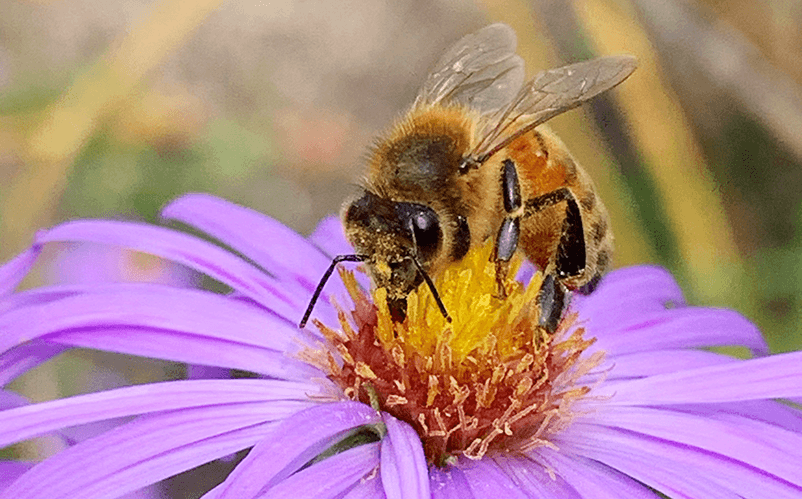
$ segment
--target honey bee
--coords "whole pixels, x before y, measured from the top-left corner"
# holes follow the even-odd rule
[[[499,293],[504,294],[503,279],[512,256],[519,250],[546,275],[538,299],[542,327],[554,332],[573,290],[589,294],[609,266],[614,244],[608,214],[588,174],[573,159],[562,142],[541,124],[553,117],[575,107],[622,82],[636,69],[636,58],[626,55],[604,57],[541,72],[524,85],[524,62],[516,53],[515,32],[505,24],[493,24],[462,38],[443,55],[425,81],[410,111],[385,135],[379,138],[370,155],[368,173],[361,193],[343,204],[342,217],[345,233],[357,254],[337,256],[323,277],[300,324],[303,328],[325,283],[338,263],[345,261],[365,262],[375,287],[387,289],[387,302],[394,320],[404,321],[407,295],[425,281],[445,318],[450,319],[430,277],[449,263],[463,258],[470,248],[495,236],[495,260]]]

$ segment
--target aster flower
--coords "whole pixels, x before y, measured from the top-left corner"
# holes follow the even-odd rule
[[[802,412],[780,399],[797,400],[802,396],[802,353],[769,355],[757,328],[734,311],[686,306],[679,287],[664,270],[646,265],[611,272],[590,297],[577,297],[556,334],[548,335],[536,327],[537,311],[531,304],[541,279],[525,266],[507,284],[508,299],[494,298],[492,266],[486,265],[489,248],[478,248],[438,278],[438,289],[454,321],[447,325],[426,289],[410,296],[407,321],[393,324],[380,292],[370,297],[364,275],[347,273],[331,280],[314,313],[314,325],[302,330],[296,326],[319,279],[334,254],[351,253],[336,219],[325,219],[308,240],[262,215],[206,195],[187,195],[165,208],[163,218],[195,227],[221,242],[227,249],[172,229],[125,222],[76,220],[39,233],[33,246],[0,269],[0,378],[5,386],[20,374],[69,348],[82,347],[171,360],[209,368],[239,369],[260,375],[254,379],[195,379],[131,386],[30,405],[8,390],[0,392],[0,447],[79,425],[135,416],[96,436],[76,443],[38,463],[0,462],[0,498],[115,498],[242,449],[251,449],[233,472],[204,498],[308,497],[313,498],[526,497],[561,498],[684,497],[801,497],[802,482]],[[77,283],[13,292],[46,243],[83,242],[115,245],[163,257],[208,276],[231,289],[226,294],[154,283]],[[736,360],[703,348],[725,345],[747,347],[756,358]]]

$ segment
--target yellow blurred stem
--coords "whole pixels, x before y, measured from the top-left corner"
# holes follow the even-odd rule
[[[75,153],[92,131],[96,122],[103,114],[131,92],[147,73],[155,68],[184,41],[212,10],[222,4],[224,0],[165,0],[157,4],[152,14],[130,30],[128,34],[82,77],[77,80],[68,91],[52,108],[47,119],[32,134],[29,141],[30,160],[56,163]]]
[[[29,133],[23,157],[25,169],[5,193],[3,200],[5,252],[9,242],[14,246],[29,235],[31,227],[47,222],[47,215],[63,190],[69,170],[75,155],[105,116],[117,107],[132,92],[145,76],[174,51],[211,12],[222,4],[224,0],[163,0],[157,4],[151,13],[127,32],[106,55],[75,81],[65,94],[44,113],[45,119]]]
[[[577,16],[599,53],[631,53],[639,58],[639,69],[625,84],[631,97],[619,100],[632,126],[631,131],[662,198],[686,268],[697,296],[705,301],[736,303],[743,299],[735,283],[742,281],[744,270],[718,190],[682,110],[670,89],[661,81],[658,61],[645,33],[637,23],[635,14],[625,2],[605,0],[577,0],[575,4]]]
[[[549,125],[565,143],[574,157],[591,175],[610,213],[616,242],[614,266],[621,266],[655,261],[656,257],[640,224],[634,209],[634,202],[627,193],[624,180],[613,166],[615,162],[599,139],[591,120],[582,112],[572,111],[550,121]],[[533,19],[531,6],[528,2],[520,0],[483,0],[483,4],[490,21],[507,23],[516,31],[518,38],[518,52],[526,62],[527,72],[530,77],[540,70],[557,66],[562,64],[551,49],[549,39],[542,27],[537,25],[537,19]],[[618,91],[622,100],[631,98],[626,81]],[[641,73],[640,68],[635,74]]]

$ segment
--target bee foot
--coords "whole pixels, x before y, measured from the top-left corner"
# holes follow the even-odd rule
[[[500,300],[505,300],[508,295],[504,281],[503,277],[499,278],[497,274],[497,278],[496,280],[497,284],[497,288],[495,297]]]
[[[496,269],[495,276],[497,292],[495,297],[501,300],[505,300],[508,296],[506,285],[506,281],[509,268],[509,262],[507,261],[496,259],[495,264]]]
[[[564,312],[570,301],[570,294],[563,284],[555,279],[553,275],[550,274],[545,276],[536,300],[540,309],[539,325],[544,328],[550,333],[555,332],[558,326]]]

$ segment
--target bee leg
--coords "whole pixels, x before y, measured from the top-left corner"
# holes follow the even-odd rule
[[[553,264],[548,266],[554,270],[546,275],[538,296],[538,302],[541,312],[539,321],[541,326],[545,327],[550,333],[555,331],[570,299],[570,290],[563,284],[563,280],[579,275],[585,271],[586,261],[586,251],[581,213],[577,202],[572,192],[564,187],[527,201],[525,215],[531,215],[545,208],[561,202],[566,202],[566,209],[561,234]]]
[[[586,250],[581,213],[577,202],[570,190],[564,189],[567,193],[565,218],[563,222],[562,232],[557,250],[555,265],[555,269],[558,277],[563,279],[579,275],[584,272],[586,264]]]
[[[586,262],[586,250],[582,218],[579,206],[572,192],[567,187],[563,187],[529,200],[526,203],[524,216],[529,216],[558,203],[565,202],[566,206],[565,216],[553,266],[557,278],[562,280],[582,274],[585,270]]]
[[[496,259],[495,262],[495,275],[497,287],[497,294],[498,298],[502,300],[506,299],[507,295],[505,281],[508,274],[509,266],[509,262],[504,260]]]
[[[551,274],[547,274],[544,279],[537,297],[538,306],[540,310],[539,325],[544,328],[550,333],[555,332],[558,326],[564,312],[570,301],[570,293],[564,285],[556,278]]]
[[[585,295],[589,295],[595,290],[599,283],[602,277],[601,273],[597,273],[590,281],[581,287],[577,288],[576,292]]]
[[[520,218],[506,218],[503,223],[497,237],[495,249],[496,279],[499,297],[503,299],[506,297],[506,289],[504,283],[509,265],[509,262],[517,248],[520,231]]]
[[[387,302],[391,317],[394,323],[403,323],[406,317],[407,309],[407,301],[405,297],[398,298],[392,299],[388,297]]]
[[[501,181],[502,196],[504,207],[507,216],[504,220],[497,236],[495,248],[496,278],[498,293],[502,299],[506,297],[506,288],[504,283],[507,273],[510,260],[517,249],[520,232],[520,217],[522,213],[522,205],[520,187],[516,168],[513,160],[507,159],[503,162]]]

